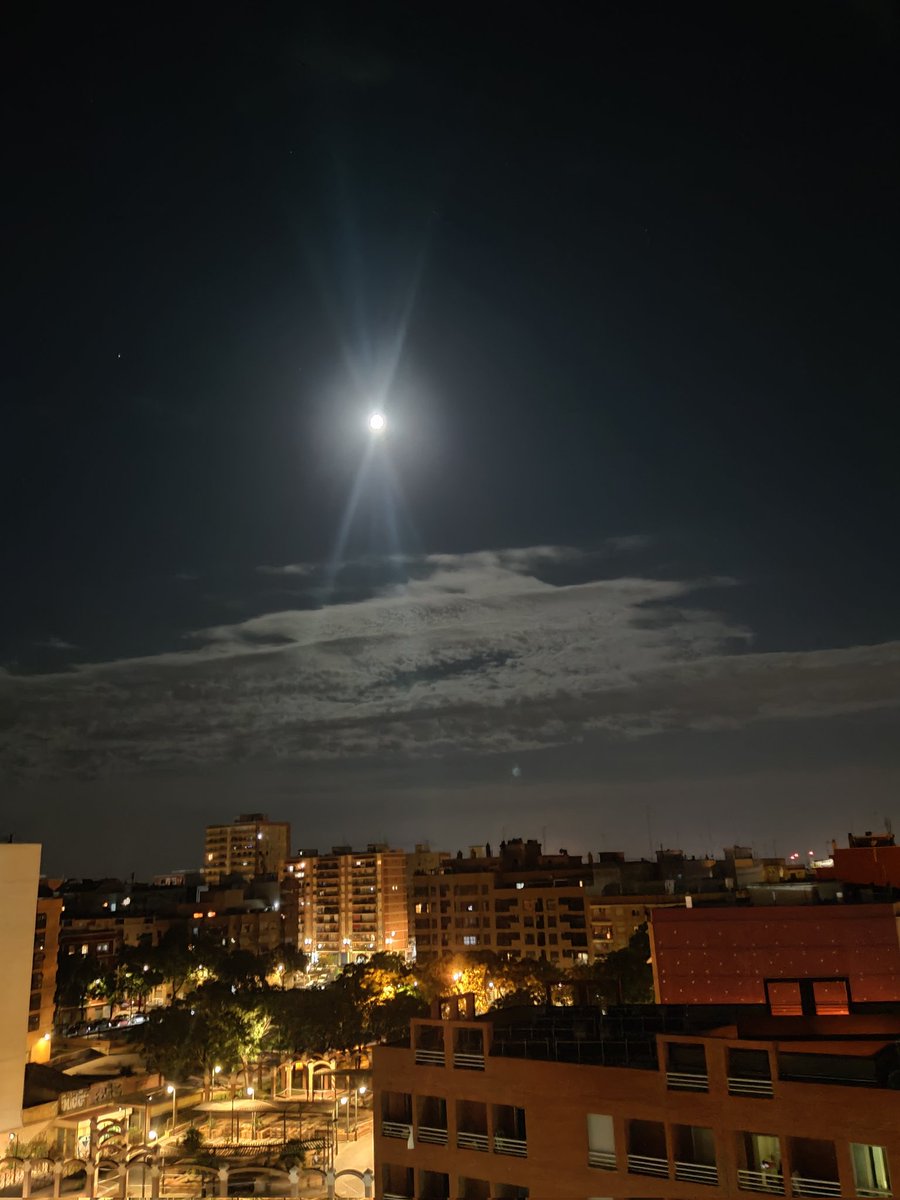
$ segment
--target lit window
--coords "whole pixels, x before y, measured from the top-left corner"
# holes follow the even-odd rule
[[[861,1195],[874,1196],[890,1196],[891,1187],[886,1150],[881,1146],[851,1143],[850,1147],[857,1193]]]

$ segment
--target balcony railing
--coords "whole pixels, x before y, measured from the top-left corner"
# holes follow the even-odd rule
[[[681,1181],[714,1186],[718,1186],[718,1172],[716,1166],[705,1164],[681,1162],[675,1161],[675,1179]]]
[[[653,1176],[663,1178],[668,1178],[669,1174],[668,1160],[656,1157],[636,1154],[628,1154],[628,1169],[629,1173]]]
[[[411,1124],[400,1122],[383,1120],[381,1132],[384,1137],[408,1140],[412,1129]]]
[[[774,1094],[772,1079],[737,1077],[728,1077],[728,1094],[764,1098],[772,1098]]]
[[[382,1193],[383,1197],[383,1200],[413,1200],[413,1197],[404,1193],[395,1193],[386,1191]]]
[[[489,1150],[489,1136],[485,1133],[479,1133],[460,1130],[457,1133],[457,1147],[461,1149],[468,1149],[486,1152]]]
[[[780,1173],[769,1171],[764,1172],[746,1169],[738,1169],[738,1186],[742,1190],[771,1194],[784,1194],[784,1176]]]
[[[445,1066],[445,1058],[444,1051],[440,1049],[416,1048],[415,1053],[415,1062],[419,1065],[430,1065]]]
[[[453,1057],[454,1067],[462,1069],[479,1070],[485,1070],[485,1059],[483,1053],[460,1052],[456,1051]]]
[[[527,1157],[527,1143],[525,1140],[507,1137],[495,1134],[494,1139],[494,1153],[519,1157]]]
[[[446,1128],[441,1128],[419,1125],[416,1132],[416,1138],[419,1142],[440,1145],[446,1145],[448,1138],[448,1132]]]
[[[869,1200],[889,1200],[893,1195],[892,1189],[866,1188],[857,1184],[856,1192],[857,1196]]]
[[[815,1179],[792,1174],[791,1180],[793,1195],[816,1197],[841,1197],[840,1183],[835,1181]]]
[[[667,1086],[670,1090],[705,1092],[709,1089],[708,1075],[699,1073],[675,1072],[669,1071],[666,1076]]]
[[[588,1150],[588,1165],[594,1167],[606,1170],[617,1170],[617,1163],[615,1151],[605,1150]]]

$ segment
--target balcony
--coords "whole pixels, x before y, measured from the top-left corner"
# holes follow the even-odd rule
[[[454,1067],[459,1069],[480,1070],[485,1070],[485,1059],[483,1053],[474,1053],[462,1051],[455,1051],[453,1057],[453,1061]]]
[[[407,1141],[412,1131],[412,1125],[408,1123],[387,1120],[383,1120],[381,1128],[382,1137],[401,1139]]]
[[[446,1128],[441,1128],[419,1125],[415,1135],[418,1142],[439,1145],[446,1145],[448,1138],[448,1132]]]
[[[727,1082],[729,1095],[763,1098],[774,1098],[774,1089],[771,1079],[757,1078],[741,1078],[729,1076]]]
[[[417,1065],[430,1065],[443,1067],[445,1064],[445,1057],[443,1049],[434,1049],[423,1047],[417,1047],[415,1051],[415,1061]]]
[[[666,1075],[667,1087],[670,1090],[705,1092],[709,1090],[708,1074],[688,1072],[668,1071]]]
[[[760,1193],[784,1195],[784,1177],[781,1173],[770,1171],[761,1171],[746,1169],[738,1169],[738,1185],[741,1190]]]
[[[669,1178],[668,1160],[652,1156],[637,1154],[629,1154],[627,1161],[629,1173],[664,1178]]]
[[[793,1174],[791,1181],[793,1194],[798,1196],[821,1197],[841,1197],[840,1184],[834,1181],[809,1178]],[[882,1196],[887,1193],[877,1193]]]
[[[675,1179],[679,1181],[714,1186],[718,1186],[718,1172],[716,1166],[698,1163],[680,1162],[676,1161],[674,1165],[675,1169]]]
[[[616,1155],[614,1151],[608,1150],[588,1150],[588,1166],[605,1170],[616,1170],[617,1166]]]
[[[496,1134],[494,1136],[494,1153],[523,1158],[527,1157],[527,1142],[521,1139],[503,1136]]]
[[[489,1151],[490,1146],[488,1134],[484,1133],[479,1133],[462,1130],[458,1130],[457,1135],[457,1148],[462,1149],[473,1150],[483,1152]]]

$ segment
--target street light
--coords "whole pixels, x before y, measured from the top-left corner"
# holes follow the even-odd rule
[[[251,1140],[255,1140],[257,1131],[256,1128],[256,1113],[255,1108],[251,1111]],[[252,1087],[247,1087],[246,1090],[247,1095],[250,1099],[252,1101],[255,1095],[255,1089]]]
[[[177,1090],[175,1085],[169,1084],[166,1089],[168,1094],[172,1095],[172,1131],[174,1136],[174,1134],[177,1118]]]

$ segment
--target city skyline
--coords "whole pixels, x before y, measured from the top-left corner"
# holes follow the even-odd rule
[[[611,6],[549,23],[528,12],[483,14],[476,37],[448,11],[411,15],[404,6],[184,16],[177,31],[120,13],[23,14],[13,77],[21,102],[11,153],[12,239],[5,381],[12,466],[1,482],[8,535],[0,607],[0,778],[7,835],[43,842],[50,872],[156,871],[196,865],[205,824],[257,809],[289,819],[303,843],[428,842],[449,849],[517,834],[572,848],[715,850],[734,841],[804,852],[895,817],[900,786],[897,489],[891,425],[897,388],[896,218],[900,178],[890,114],[898,51],[898,14],[887,2],[822,3],[781,11],[715,5],[687,21],[670,7]]]

